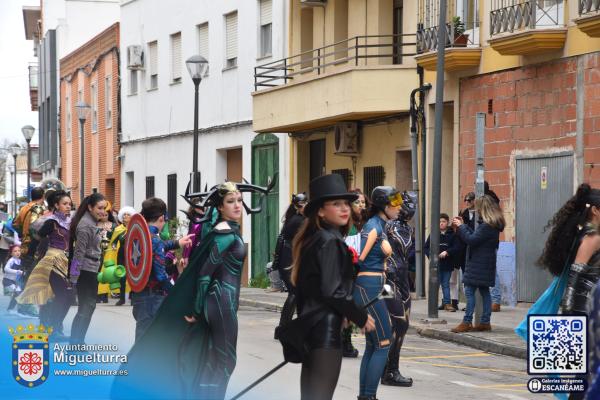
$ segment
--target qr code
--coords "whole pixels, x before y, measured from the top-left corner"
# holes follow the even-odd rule
[[[587,374],[587,316],[546,315],[530,315],[528,321],[528,373],[533,374]]]

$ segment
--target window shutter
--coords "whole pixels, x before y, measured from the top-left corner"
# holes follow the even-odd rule
[[[149,59],[150,67],[150,75],[154,75],[157,74],[157,60],[158,56],[157,51],[157,42],[155,41],[150,43],[149,44],[149,51],[150,61]]]
[[[209,27],[208,23],[203,23],[205,24],[200,25],[198,29],[199,35],[199,55],[203,56],[205,59],[209,60]]]
[[[179,80],[181,77],[181,32],[171,35],[172,47],[172,80]]]
[[[237,57],[237,11],[226,16],[226,59],[229,60],[233,59]]]
[[[260,3],[260,22],[261,26],[264,25],[270,24],[272,21],[272,0],[261,0]]]

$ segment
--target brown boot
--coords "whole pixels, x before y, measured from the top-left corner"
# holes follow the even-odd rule
[[[493,303],[495,304],[492,304],[492,312],[500,312],[501,310],[501,305],[497,303]]]
[[[481,332],[486,331],[490,331],[492,330],[491,325],[490,323],[481,323],[473,327],[473,331],[477,331]]]
[[[461,322],[459,325],[452,329],[451,328],[451,332],[458,333],[468,332],[473,330],[473,327],[471,323]]]
[[[447,311],[452,312],[456,312],[456,311],[452,305],[450,304],[445,304],[444,306],[444,310]]]

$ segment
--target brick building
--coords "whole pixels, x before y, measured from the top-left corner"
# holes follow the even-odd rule
[[[76,204],[80,204],[80,125],[75,107],[81,99],[92,107],[84,125],[84,149],[85,171],[84,182],[86,195],[96,191],[103,193],[112,204],[120,205],[120,168],[119,151],[120,112],[119,89],[120,84],[119,67],[119,23],[115,23],[60,60],[60,97],[61,101],[60,118],[61,179],[70,190],[73,200]]]
[[[515,234],[515,196],[516,160],[525,157],[571,154],[576,158],[580,150],[583,158],[579,172],[575,166],[578,179],[596,188],[600,185],[600,124],[600,53],[591,53],[578,56],[563,58],[545,63],[460,79],[460,133],[459,137],[460,159],[460,193],[469,191],[475,179],[475,164],[476,112],[486,113],[485,150],[485,178],[501,200],[508,225],[504,240],[513,241]],[[579,119],[583,125],[583,130],[578,134],[577,125]],[[583,147],[578,150],[578,138],[582,139]],[[578,101],[581,105],[580,117],[577,112]]]
[[[600,4],[583,0],[569,2],[562,0],[550,1],[448,0],[444,77],[438,77],[436,71],[439,17],[436,0],[419,0],[418,64],[425,69],[425,82],[435,83],[439,79],[444,79],[444,99],[442,175],[442,211],[456,213],[465,206],[462,200],[465,194],[475,189],[476,175],[475,151],[478,143],[484,146],[483,177],[499,197],[507,225],[501,237],[498,260],[499,280],[504,303],[534,302],[552,281],[550,274],[536,265],[548,235],[547,224],[554,214],[574,193],[578,185],[584,182],[596,187],[600,186],[600,172],[597,167],[600,157],[600,63]],[[436,93],[434,84],[427,96],[427,129],[430,139],[435,129],[433,114]],[[479,134],[476,127],[478,118],[484,120]],[[434,141],[428,140],[428,155]]]

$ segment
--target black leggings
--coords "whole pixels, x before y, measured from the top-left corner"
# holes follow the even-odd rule
[[[330,400],[333,396],[338,381],[342,359],[342,349],[335,349],[322,348],[311,350],[306,359],[302,364],[301,377],[301,400]]]
[[[66,280],[54,271],[51,271],[49,278],[50,285],[55,295],[53,299],[46,304],[40,307],[40,323],[52,327],[56,332],[63,333],[63,322],[69,310],[73,300],[73,292]]]
[[[411,300],[407,282],[401,282],[393,281],[388,279],[387,282],[392,288],[394,292],[394,298],[386,299],[385,302],[389,312],[392,324],[392,328],[394,332],[394,338],[391,345],[385,371],[394,371],[399,369],[399,361],[400,353],[404,338],[409,326],[409,320]]]
[[[72,324],[70,343],[73,344],[83,344],[88,329],[91,321],[92,315],[96,307],[96,299],[98,287],[97,273],[83,270],[80,275],[77,282],[77,288],[78,310]]]

